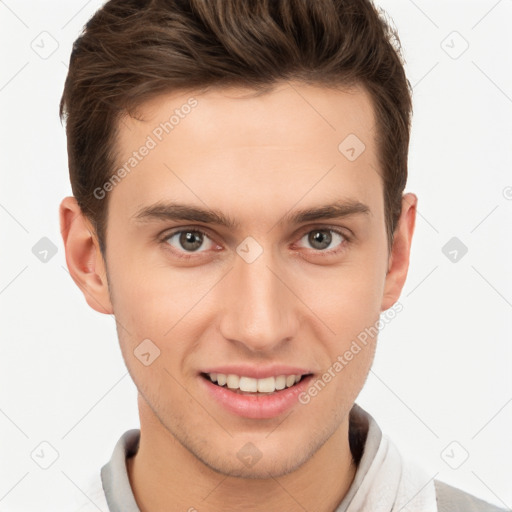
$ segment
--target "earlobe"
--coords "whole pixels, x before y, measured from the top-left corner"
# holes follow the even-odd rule
[[[89,306],[100,313],[109,314],[113,313],[109,292],[105,266],[94,229],[89,221],[82,212],[75,198],[71,196],[63,199],[59,207],[60,227],[64,245],[67,265],[71,276],[82,292]]]
[[[389,259],[389,265],[387,274],[385,278],[385,284],[383,297],[381,307],[381,311],[385,311],[395,304],[399,298],[405,282],[408,273],[410,252],[415,225],[417,202],[417,196],[411,193],[403,195],[402,202],[402,210],[394,237],[393,245]]]

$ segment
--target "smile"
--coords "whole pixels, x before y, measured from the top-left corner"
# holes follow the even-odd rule
[[[271,393],[292,387],[302,379],[303,375],[299,374],[293,375],[284,375],[272,376],[258,379],[246,376],[241,376],[233,374],[212,373],[204,374],[209,378],[211,382],[216,384],[221,387],[225,387],[233,391],[237,391],[252,393]]]
[[[269,375],[259,378],[242,375],[231,373],[205,372],[200,374],[200,382],[207,395],[225,411],[234,415],[252,419],[268,419],[280,416],[298,404],[298,396],[306,390],[314,376],[312,373],[283,375],[278,369],[275,376]]]

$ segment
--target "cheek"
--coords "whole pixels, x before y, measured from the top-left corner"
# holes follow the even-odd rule
[[[123,256],[123,245],[120,243],[115,246],[118,251],[109,258],[109,278],[111,282],[111,296],[115,310],[116,318],[127,323],[140,334],[146,335],[150,332],[160,336],[167,331],[194,306],[200,296],[204,293],[209,280],[207,276],[202,277],[193,270],[182,268],[173,268],[156,249],[148,256],[147,251],[131,252],[129,256]],[[124,243],[126,249],[130,243]]]
[[[161,347],[168,345],[173,338],[182,336],[186,327],[186,337],[193,339],[195,333],[199,336],[206,319],[210,322],[215,320],[217,305],[222,303],[222,293],[230,294],[230,289],[221,278],[228,268],[211,265],[192,267],[177,267],[170,264],[160,250],[145,251],[140,249],[128,239],[112,235],[107,244],[109,248],[115,248],[108,256],[109,279],[114,310],[124,341],[132,349],[145,338],[153,339]],[[314,330],[313,336],[321,340],[328,336],[330,356],[339,354],[343,347],[367,327],[375,323],[379,316],[385,275],[382,271],[385,265],[375,256],[383,252],[367,243],[363,246],[349,251],[337,266],[303,265],[281,269],[284,280],[293,283],[293,288],[308,307],[301,314],[310,319],[309,327]],[[291,300],[290,307],[297,308],[297,300]],[[311,316],[312,312],[317,314],[316,320]],[[330,327],[327,331],[322,323]]]
[[[360,258],[357,264],[349,263],[335,272],[331,272],[322,288],[322,293],[317,293],[310,299],[316,303],[311,308],[321,312],[321,316],[336,334],[336,336],[345,339],[356,336],[359,331],[376,322],[379,317],[384,285],[384,277],[375,261],[362,262]]]
[[[375,274],[353,268],[344,273],[340,271],[336,279],[332,279],[329,291],[319,296],[311,309],[321,311],[321,318],[332,332],[321,335],[324,352],[322,373],[306,392],[301,403],[306,404],[310,403],[316,414],[327,414],[325,422],[340,420],[341,411],[348,411],[364,385],[374,357],[378,332],[380,313],[379,283]],[[335,417],[327,419],[334,410]]]
[[[319,400],[318,405],[325,400],[324,406],[329,408],[329,400],[336,401],[341,410],[357,397],[366,379],[373,360],[376,345],[384,280],[381,262],[371,255],[380,253],[371,251],[359,252],[356,257],[347,260],[347,264],[330,275],[328,286],[324,286],[324,292],[316,294],[316,303],[311,306],[313,310],[321,312],[321,318],[334,334],[322,336],[328,357],[324,366],[325,376],[330,392],[322,393],[323,398]],[[318,388],[322,389],[323,384],[319,383]],[[312,393],[320,394],[319,390]]]
[[[214,272],[202,270],[172,268],[163,261],[153,263],[149,257],[145,259],[133,254],[128,258],[111,258],[109,265],[113,270],[109,274],[111,289],[111,295],[121,348],[128,367],[140,375],[141,366],[134,356],[143,340],[149,339],[160,351],[159,358],[155,359],[154,368],[161,366],[171,370],[180,367],[189,352],[195,350],[194,342],[199,339],[206,320],[211,313],[211,299],[215,293],[213,289],[220,277]]]

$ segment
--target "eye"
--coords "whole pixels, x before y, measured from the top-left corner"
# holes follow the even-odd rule
[[[169,234],[165,236],[164,241],[179,252],[193,253],[196,252],[203,252],[212,248],[214,244],[205,232],[197,229],[186,229]],[[208,243],[204,243],[207,239]]]
[[[337,252],[341,246],[346,245],[343,243],[348,241],[347,237],[340,232],[336,230],[328,228],[320,228],[311,230],[303,235],[301,239],[306,241],[313,250],[329,253]],[[332,247],[334,243],[334,248]]]

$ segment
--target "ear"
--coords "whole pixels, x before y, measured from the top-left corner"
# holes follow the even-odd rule
[[[393,243],[388,265],[388,272],[386,276],[381,311],[389,309],[398,299],[400,295],[406,279],[409,266],[409,259],[412,240],[415,224],[417,204],[417,197],[411,193],[403,195],[402,202],[402,210],[397,227],[395,231]]]
[[[65,249],[66,261],[71,276],[84,295],[89,306],[100,313],[113,314],[113,310],[110,298],[105,266],[95,231],[92,225],[82,212],[75,198],[71,196],[63,199],[59,207],[60,227]]]

